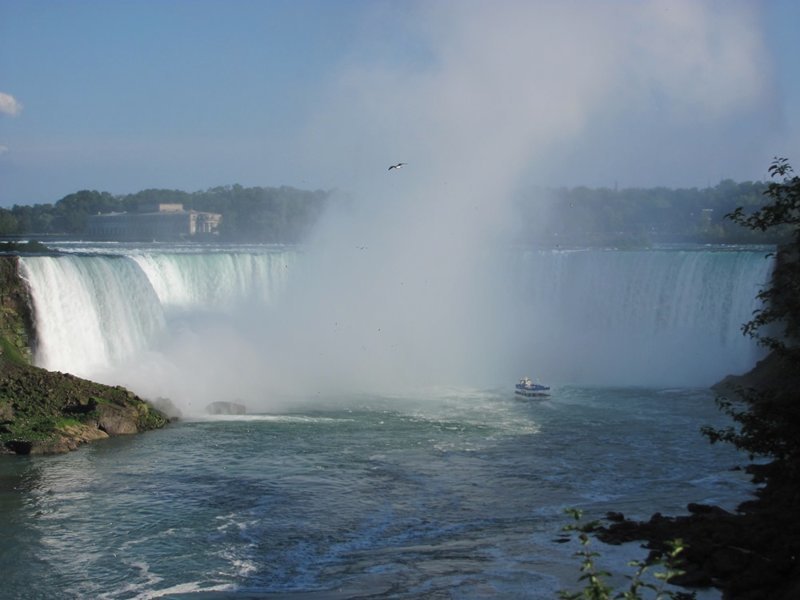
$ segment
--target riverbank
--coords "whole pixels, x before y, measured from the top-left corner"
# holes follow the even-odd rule
[[[76,449],[82,444],[114,436],[138,433],[162,427],[168,423],[168,419],[144,400],[122,387],[99,384],[67,374],[47,371],[33,366],[18,364],[0,359],[0,454],[48,454],[61,453]]]
[[[692,588],[715,587],[721,590],[725,600],[793,600],[800,597],[800,483],[798,465],[786,460],[777,460],[767,464],[751,464],[747,468],[758,488],[755,499],[744,502],[732,513],[715,506],[692,504],[687,505],[688,515],[673,517],[656,513],[646,522],[628,521],[621,514],[609,513],[610,524],[596,531],[600,540],[611,545],[634,541],[645,541],[652,558],[665,550],[667,541],[681,539],[685,548],[682,554],[684,574],[672,580],[675,584]],[[720,395],[732,397],[740,390],[796,389],[800,381],[800,375],[788,370],[777,356],[771,355],[746,375],[727,377],[714,388]],[[791,403],[795,398],[790,394],[782,397]]]

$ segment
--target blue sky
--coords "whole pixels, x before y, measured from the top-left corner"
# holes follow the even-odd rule
[[[486,188],[530,185],[706,186],[724,179],[763,179],[772,156],[783,155],[800,167],[800,2],[594,1],[553,2],[349,0],[155,0],[81,1],[0,0],[0,206],[52,202],[83,188],[122,194],[155,187],[192,191],[230,184],[373,190],[389,163],[407,160],[427,183],[486,172]]]

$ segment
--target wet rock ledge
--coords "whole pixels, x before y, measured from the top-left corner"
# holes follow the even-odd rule
[[[18,276],[18,258],[12,255],[1,255],[0,260],[0,454],[50,454],[68,452],[85,443],[118,435],[132,434],[163,427],[169,420],[144,400],[122,387],[99,384],[64,373],[48,371],[31,365],[32,343],[35,337],[30,298],[26,285]]]
[[[62,373],[49,371],[35,367],[10,363],[0,358],[0,453],[35,454],[61,453],[76,449],[81,444],[118,435],[133,434],[162,427],[168,423],[167,418],[141,398],[121,387],[107,386]]]

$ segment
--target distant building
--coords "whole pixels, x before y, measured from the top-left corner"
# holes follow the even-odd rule
[[[202,212],[192,210],[186,211],[180,203],[141,203],[135,213],[111,213],[88,216],[85,233],[89,239],[123,241],[171,241],[175,240],[209,238],[217,235],[222,216],[216,213]]]

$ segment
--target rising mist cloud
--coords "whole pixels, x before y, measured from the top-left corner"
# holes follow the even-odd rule
[[[582,162],[569,162],[570,157],[612,156],[628,147],[637,149],[628,169],[651,169],[646,144],[664,144],[673,128],[704,123],[706,132],[716,140],[718,126],[758,107],[770,90],[763,42],[752,26],[755,9],[745,3],[649,2],[464,2],[422,2],[400,12],[379,4],[365,22],[365,32],[353,59],[332,76],[331,86],[311,120],[304,159],[354,193],[346,211],[333,211],[319,228],[289,282],[286,296],[276,309],[279,322],[264,322],[271,385],[300,391],[304,385],[346,391],[457,383],[483,385],[507,381],[530,368],[518,342],[538,316],[526,314],[516,291],[507,252],[517,228],[511,202],[523,179],[584,170]],[[381,24],[390,21],[410,46],[386,45]],[[670,148],[679,166],[695,140],[688,139]],[[409,163],[403,170],[388,172],[386,167],[399,161]],[[583,339],[581,351],[591,347],[592,339]],[[597,123],[607,135],[597,138]]]
[[[304,368],[360,385],[417,381],[489,380],[508,376],[509,366],[519,362],[514,341],[519,325],[533,318],[514,307],[511,274],[505,271],[503,255],[515,230],[510,200],[523,179],[582,171],[584,160],[635,150],[635,160],[625,167],[630,171],[650,169],[647,144],[671,149],[675,166],[693,153],[691,138],[669,145],[669,130],[702,125],[706,134],[717,140],[721,126],[760,106],[769,95],[770,83],[765,46],[755,26],[757,8],[745,3],[651,2],[464,2],[423,2],[399,14],[382,5],[368,19],[359,57],[342,67],[311,126],[313,145],[308,154],[357,193],[356,209],[345,218],[339,215],[323,226],[307,257],[305,278],[290,282],[291,309],[284,324],[289,341],[279,347],[314,348],[303,357]],[[387,18],[403,32],[418,60],[407,60],[403,48],[385,46],[380,25]],[[388,174],[387,166],[400,160],[410,163],[406,169]],[[598,139],[598,122],[605,136]]]
[[[534,178],[556,174],[563,184],[573,180],[584,164],[555,162],[579,155],[582,163],[591,162],[592,146],[604,154],[636,145],[637,152],[666,143],[686,153],[685,168],[701,158],[691,150],[701,135],[710,140],[725,140],[738,120],[767,109],[774,90],[757,5],[741,2],[491,2],[419,2],[414,10],[398,14],[385,7],[370,19],[358,56],[370,56],[344,66],[312,127],[314,143],[310,152],[334,180],[361,181],[373,158],[409,160],[442,176],[491,173],[501,169],[511,176],[496,178],[508,181],[531,172]],[[405,30],[414,44],[409,49],[384,46],[379,25],[384,19]],[[596,122],[620,138],[583,140],[584,133],[596,137]],[[630,168],[643,172],[655,167],[644,158]],[[406,60],[403,51],[424,56],[419,60]],[[684,138],[680,142],[669,137],[672,130]]]
[[[555,176],[571,178],[600,165],[609,173],[624,163],[625,172],[651,172],[666,160],[677,171],[707,158],[696,152],[699,128],[709,141],[702,151],[723,139],[730,124],[768,101],[771,87],[763,41],[752,24],[758,8],[742,2],[470,2],[419,2],[396,12],[394,3],[375,3],[350,58],[331,78],[310,121],[300,157],[319,177],[352,194],[327,215],[290,275],[286,292],[269,311],[240,314],[253,360],[237,359],[240,398],[260,398],[268,408],[270,394],[389,390],[421,385],[504,385],[534,367],[519,338],[536,329],[537,314],[527,314],[516,289],[508,255],[517,228],[511,202],[523,182]],[[204,378],[241,344],[215,332],[214,343],[186,345],[190,351],[171,350],[172,362],[197,386],[206,388]],[[584,369],[594,340],[586,336],[578,341]],[[575,349],[565,348],[561,360],[567,381]],[[408,43],[384,43],[389,22],[398,39]],[[387,172],[388,164],[408,162],[404,170]]]

